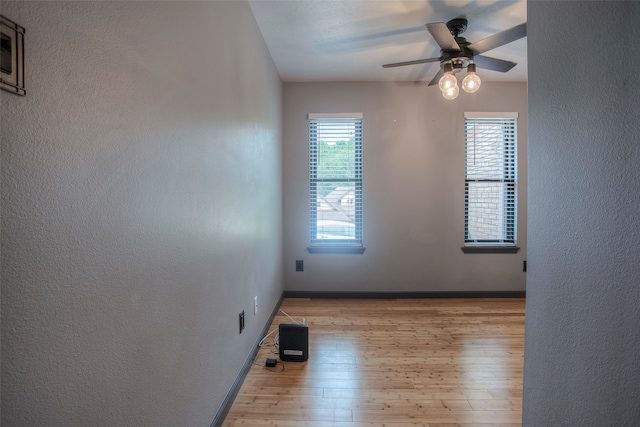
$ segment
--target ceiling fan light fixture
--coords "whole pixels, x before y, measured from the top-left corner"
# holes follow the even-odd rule
[[[453,88],[453,87],[457,87],[457,80],[455,76],[451,73],[446,73],[440,78],[439,83],[439,87],[442,92],[444,92]]]
[[[459,93],[459,88],[456,83],[456,85],[449,88],[443,91],[442,92],[443,97],[448,100],[451,100],[456,99]]]
[[[436,57],[386,64],[381,65],[385,68],[439,62],[441,68],[427,86],[432,86],[437,83],[445,99],[455,99],[459,91],[457,80],[455,74],[467,67],[467,74],[462,83],[463,90],[469,93],[477,92],[481,84],[481,79],[476,74],[475,57],[480,61],[483,68],[499,72],[507,72],[517,65],[515,62],[481,56],[483,53],[523,38],[527,36],[527,26],[526,22],[472,43],[468,42],[465,37],[459,36],[466,31],[468,21],[464,18],[455,18],[446,23],[442,22],[429,23],[425,24],[431,36],[440,48],[440,55]]]
[[[463,79],[462,86],[463,90],[468,93],[472,93],[476,92],[479,88],[481,84],[481,80],[479,76],[475,72],[476,68],[476,64],[469,64],[467,68],[467,76]]]
[[[440,89],[443,93],[448,90],[454,87],[457,87],[457,80],[453,72],[453,67],[451,63],[444,63],[443,68],[444,74],[439,80],[438,84]]]

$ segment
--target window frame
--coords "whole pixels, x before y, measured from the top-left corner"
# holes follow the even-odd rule
[[[464,219],[465,223],[464,238],[464,244],[461,249],[465,253],[517,253],[520,249],[517,245],[517,222],[518,210],[517,206],[518,176],[517,160],[518,142],[517,122],[518,112],[464,112],[464,119],[465,196],[465,208]],[[508,127],[505,132],[507,136],[499,142],[503,147],[503,155],[500,174],[503,178],[470,178],[468,174],[468,166],[469,144],[476,141],[469,139],[467,132],[470,121],[497,125],[504,121]],[[503,217],[498,226],[502,230],[498,233],[501,237],[497,239],[482,239],[472,238],[469,234],[469,189],[472,182],[498,183],[503,185],[502,213]]]
[[[343,253],[360,254],[364,252],[362,219],[363,215],[362,191],[363,181],[363,139],[362,135],[363,123],[363,113],[309,113],[307,117],[309,122],[309,226],[309,245],[307,249],[309,253]],[[354,183],[354,217],[355,221],[354,228],[355,237],[351,239],[326,239],[318,238],[318,218],[317,214],[318,204],[318,184],[327,182],[343,182]],[[354,171],[353,176],[334,178],[318,178],[318,165],[319,161],[318,152],[317,124],[322,122],[329,123],[353,123],[355,127],[354,138],[355,148],[353,161]]]

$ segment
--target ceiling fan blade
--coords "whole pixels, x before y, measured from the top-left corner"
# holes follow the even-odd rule
[[[477,54],[482,53],[501,46],[522,38],[527,36],[526,22],[521,24],[471,44],[467,47]]]
[[[494,58],[481,55],[476,55],[478,56],[474,56],[474,61],[477,66],[482,68],[500,72],[506,72],[510,70],[518,64],[510,61],[508,61]]]
[[[438,72],[433,78],[428,85],[429,86],[437,85],[440,79],[444,73],[442,69],[442,67]]]
[[[382,65],[383,68],[397,67],[401,66],[412,65],[427,63],[434,62],[438,62],[440,58],[430,58],[426,59],[422,59],[409,61],[395,63],[385,64]]]
[[[439,22],[437,23],[430,23],[426,24],[426,28],[442,50],[458,51],[461,50],[458,44],[448,28],[445,23]]]

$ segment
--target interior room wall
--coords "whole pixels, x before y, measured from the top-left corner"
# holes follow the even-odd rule
[[[7,426],[206,426],[212,421],[282,293],[282,208],[281,83],[247,2],[110,2],[2,1],[1,13],[26,28],[26,97],[0,92],[2,157],[2,420]],[[246,311],[246,330],[239,335],[238,313]],[[253,315],[253,296],[258,296],[259,312]]]
[[[525,425],[617,426],[637,425],[640,418],[640,314],[640,215],[640,85],[637,75],[640,65],[638,55],[628,55],[628,48],[640,42],[640,2],[583,2],[529,1],[528,6],[529,124],[529,224],[523,420]]]
[[[497,291],[525,291],[525,275],[522,262],[526,259],[527,143],[527,86],[523,83],[484,83],[476,94],[463,93],[454,101],[446,101],[436,87],[404,82],[340,82],[336,83],[284,83],[284,260],[285,289],[293,291],[372,292]],[[306,251],[309,244],[309,135],[307,113],[363,112],[363,156],[364,254],[310,254]],[[517,254],[465,254],[461,251],[464,241],[464,116],[465,111],[518,112],[518,244],[521,248]],[[304,260],[304,272],[295,272],[295,260]]]

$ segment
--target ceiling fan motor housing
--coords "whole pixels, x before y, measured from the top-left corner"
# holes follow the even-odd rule
[[[453,68],[452,72],[455,73],[467,67],[469,63],[473,62],[474,53],[467,47],[470,43],[463,37],[458,36],[466,31],[468,23],[467,19],[463,18],[456,18],[447,22],[446,25],[461,50],[454,50],[442,49],[440,52],[440,62],[442,67],[447,63],[451,63]]]
[[[466,67],[471,63],[473,63],[474,54],[472,50],[468,48],[469,42],[463,37],[454,37],[461,50],[440,50],[440,62],[442,67],[446,63],[452,63],[454,73]]]
[[[456,18],[447,22],[446,25],[449,30],[453,36],[457,38],[459,34],[461,34],[465,32],[467,28],[468,23],[467,19],[463,18]]]

